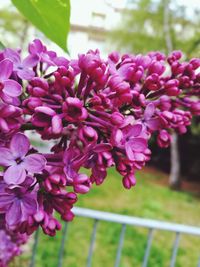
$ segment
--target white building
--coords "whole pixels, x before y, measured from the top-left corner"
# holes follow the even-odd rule
[[[70,54],[73,57],[77,55],[77,53],[82,53],[87,51],[90,49],[94,49],[98,48],[103,54],[110,50],[106,42],[106,37],[110,30],[114,27],[116,27],[119,22],[121,17],[119,8],[122,8],[125,1],[121,0],[111,1],[107,0],[71,0],[71,26],[69,38],[68,43]]]

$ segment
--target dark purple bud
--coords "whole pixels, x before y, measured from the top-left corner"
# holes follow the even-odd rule
[[[157,137],[157,142],[160,147],[165,148],[169,146],[171,142],[171,137],[169,133],[165,130],[161,130],[160,132],[159,130],[159,133]]]
[[[67,121],[73,122],[77,122],[82,121],[86,119],[88,115],[87,111],[83,106],[83,105],[82,101],[77,98],[73,97],[68,97],[64,103],[63,104],[63,112]]]
[[[117,112],[113,112],[115,113],[112,113],[110,118],[111,122],[112,123],[117,126],[118,126],[122,125],[124,121],[124,117],[121,113]]]
[[[136,185],[136,179],[134,175],[135,174],[129,174],[123,177],[123,184],[126,189],[130,189],[131,187]]]
[[[179,95],[181,91],[178,86],[179,86],[179,81],[176,79],[172,79],[168,81],[165,83],[165,87],[164,85],[167,95],[171,96],[175,96]]]
[[[149,67],[148,70],[148,74],[150,75],[154,73],[158,74],[159,76],[162,75],[165,70],[165,67],[161,62],[157,61],[152,61],[152,62]]]

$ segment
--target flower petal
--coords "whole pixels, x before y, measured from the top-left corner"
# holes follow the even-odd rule
[[[144,119],[147,120],[149,119],[154,115],[155,111],[155,107],[153,103],[149,103],[146,108],[144,112]]]
[[[5,217],[7,225],[10,227],[16,228],[18,223],[20,222],[22,215],[20,202],[19,200],[15,200],[11,206],[8,210],[6,214],[6,217]]]
[[[44,168],[46,164],[46,160],[44,156],[39,154],[32,154],[27,156],[26,156],[22,164],[23,164],[24,167],[28,172],[35,173],[41,172]]]
[[[33,215],[37,212],[38,206],[36,199],[32,197],[28,196],[24,196],[23,200],[21,204],[22,212],[25,218],[26,216],[27,215]]]
[[[52,117],[56,115],[56,113],[53,109],[46,106],[40,106],[35,108],[35,112],[38,112],[43,113],[49,116],[53,116]]]
[[[39,56],[37,55],[30,55],[24,59],[22,63],[24,67],[32,67],[36,66],[39,60]]]
[[[40,53],[42,52],[44,47],[42,43],[39,39],[35,39],[30,45],[29,43],[29,51],[31,54],[35,54]]]
[[[93,152],[99,153],[109,151],[112,149],[112,145],[108,143],[101,143],[103,144],[98,144],[93,148]]]
[[[139,138],[135,137],[137,138],[134,138],[127,142],[127,143],[131,148],[133,151],[138,152],[144,152],[144,151],[147,147],[147,141],[143,138],[137,137]]]
[[[14,64],[14,65],[19,64],[20,64],[21,60],[20,61],[20,56],[18,52],[12,49],[8,48],[6,50],[5,48],[4,54],[3,52],[5,58],[7,58],[11,60]]]
[[[160,119],[158,118],[151,118],[153,119],[149,119],[146,123],[150,130],[155,131],[159,129],[161,124],[160,121]]]
[[[14,156],[13,155],[11,151],[7,148],[1,147],[0,150],[0,166],[9,166],[15,164]]]
[[[21,164],[14,166],[10,166],[5,172],[3,177],[5,182],[8,184],[19,184],[23,183],[26,177],[26,172],[22,165],[23,164]]]
[[[3,81],[9,78],[13,70],[13,65],[12,61],[6,58],[7,59],[2,60],[0,63],[0,80]]]
[[[10,195],[6,193],[2,194],[0,194],[0,200],[1,198],[0,205],[0,213],[3,213],[1,212],[5,213],[5,212],[13,202],[14,198],[14,196],[12,195]]]
[[[135,159],[133,150],[132,149],[128,143],[126,143],[125,146],[126,153],[128,158],[133,161]]]
[[[139,136],[141,134],[143,126],[142,128],[142,124],[136,123],[138,124],[133,125],[129,131],[128,134],[129,137],[133,137],[131,136],[135,137]]]
[[[13,136],[10,144],[10,148],[15,158],[20,158],[24,157],[27,153],[29,149],[30,145],[29,139],[23,134],[22,133],[18,133]]]
[[[20,84],[13,80],[6,80],[5,79],[4,84],[3,92],[9,96],[13,97],[17,97],[17,96],[21,95],[22,91],[22,88]]]
[[[18,69],[17,72],[18,77],[25,80],[31,80],[35,75],[34,71],[30,70],[26,68],[27,69]]]
[[[59,115],[55,115],[52,119],[52,132],[55,134],[59,134],[61,133],[63,128],[62,121],[62,120]]]

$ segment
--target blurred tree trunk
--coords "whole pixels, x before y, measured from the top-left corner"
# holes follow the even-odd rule
[[[170,169],[169,184],[172,189],[179,190],[181,186],[180,173],[180,161],[178,143],[178,135],[175,133],[173,133],[172,136],[172,140],[170,150]]]
[[[171,188],[176,190],[180,189],[181,185],[180,176],[180,161],[178,143],[178,135],[174,132],[172,135],[172,140],[170,148],[170,169],[169,184]],[[172,41],[170,32],[169,13],[169,8],[170,0],[164,0],[164,30],[166,45],[168,53],[170,53],[173,49]]]

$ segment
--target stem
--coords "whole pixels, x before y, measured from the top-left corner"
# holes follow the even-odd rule
[[[87,84],[84,94],[84,101],[85,101],[90,92],[92,88],[93,82],[91,78],[90,78],[87,83]]]
[[[160,90],[153,92],[147,95],[147,98],[153,98],[161,95],[165,93],[165,89],[160,89]]]
[[[114,126],[112,124],[102,119],[91,114],[89,114],[89,118],[100,124],[105,127],[109,127],[111,128]]]
[[[43,129],[41,127],[37,127],[31,124],[32,123],[27,123],[23,125],[22,125],[20,129],[24,131],[27,130],[38,130]]]
[[[84,72],[82,72],[81,75],[80,80],[78,86],[77,93],[77,97],[80,97],[82,92],[82,90],[85,85],[85,80],[87,76],[88,75]]]

